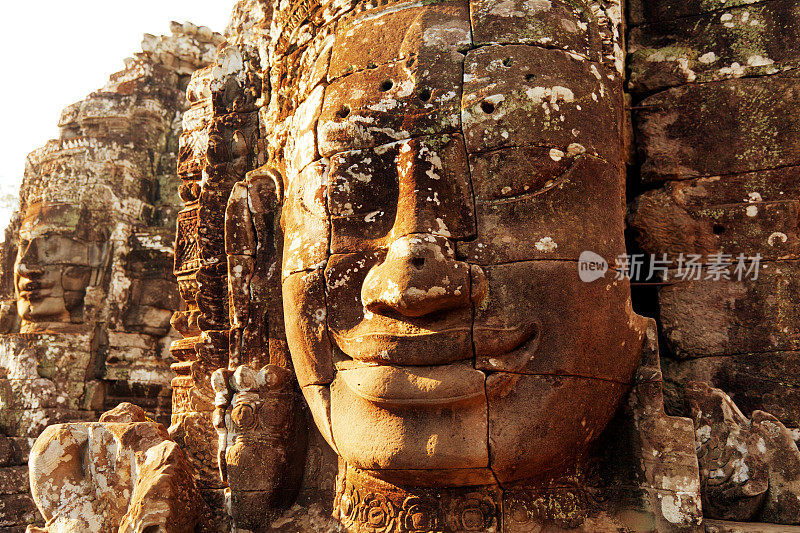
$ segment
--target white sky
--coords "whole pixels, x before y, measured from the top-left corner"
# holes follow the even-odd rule
[[[208,26],[214,31],[223,32],[235,0],[21,0],[1,0],[0,19],[3,23],[0,35],[0,49],[4,51],[3,74],[0,80],[0,100],[3,104],[0,132],[0,195],[17,191],[22,177],[26,154],[58,135],[57,124],[62,109],[102,87],[110,75],[124,67],[123,60],[139,50],[143,33],[169,34],[169,22],[174,20]],[[0,237],[10,215],[0,208]]]

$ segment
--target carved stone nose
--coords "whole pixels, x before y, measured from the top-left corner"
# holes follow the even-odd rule
[[[18,275],[31,279],[42,275],[43,271],[39,258],[37,243],[34,239],[33,241],[21,244],[18,253],[18,259],[16,269]]]
[[[21,276],[29,279],[33,279],[41,276],[44,272],[43,268],[37,262],[23,259],[21,262],[19,262],[16,268],[17,274]]]
[[[463,307],[470,305],[470,268],[467,263],[456,261],[453,245],[448,239],[427,234],[413,234],[397,239],[391,244],[385,260],[371,269],[365,279],[361,292],[362,302],[366,310],[377,313],[392,311],[411,317],[418,317],[438,311]]]

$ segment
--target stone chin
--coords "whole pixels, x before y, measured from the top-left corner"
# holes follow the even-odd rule
[[[303,391],[318,427],[345,463],[400,486],[461,486],[502,484],[525,480],[537,481],[559,474],[587,449],[609,422],[628,387],[623,384],[586,380],[568,376],[534,376],[506,373],[483,374],[468,363],[431,367],[379,367],[339,371],[330,386],[306,386]],[[432,384],[430,394],[423,398],[417,395],[421,389],[417,384],[429,380]],[[443,381],[435,379],[440,372],[448,375]],[[457,390],[452,386],[458,378],[463,380]]]
[[[538,356],[553,363],[553,344],[541,346],[541,339],[550,339],[554,333],[570,337],[567,326],[556,332],[545,329],[519,327],[533,332],[505,354],[432,366],[391,365],[349,360],[337,363],[331,384],[307,385],[302,388],[319,430],[346,464],[400,486],[463,486],[512,483],[523,480],[539,480],[562,473],[600,435],[616,411],[629,386],[627,382],[638,362],[645,320],[631,312],[629,305],[620,304],[621,313],[627,317],[622,335],[619,327],[604,328],[600,320],[593,336],[603,342],[610,337],[621,339],[614,350],[606,345],[601,358],[619,367],[620,375],[628,377],[617,381],[599,376],[568,374],[565,366],[540,371],[528,362]],[[577,354],[602,348],[581,338],[572,338],[567,350],[573,363],[580,358]],[[313,353],[298,358],[296,339],[289,338],[295,365]],[[491,371],[490,360],[505,369]]]
[[[22,320],[28,322],[39,322],[64,320],[69,321],[69,315],[66,309],[65,302],[63,298],[40,294],[32,298],[21,296],[17,302],[17,307],[18,313]]]

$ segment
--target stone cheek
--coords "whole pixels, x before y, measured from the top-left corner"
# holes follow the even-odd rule
[[[321,270],[306,272],[300,272],[288,277],[283,283],[283,291],[285,302],[292,301],[288,299],[303,301],[302,313],[286,313],[286,334],[288,342],[295,346],[292,358],[297,380],[301,387],[312,385],[326,385],[332,383],[334,375],[332,349],[329,337],[327,316],[329,312],[325,302],[325,281]]]
[[[527,261],[484,267],[488,283],[488,296],[475,307],[473,338],[477,358],[475,367],[488,372],[507,372],[536,375],[557,374],[626,383],[640,362],[635,358],[625,360],[597,356],[612,346],[621,352],[641,346],[644,336],[645,320],[633,312],[628,295],[629,285],[626,280],[601,280],[586,284],[573,274],[574,265],[557,261]],[[589,301],[597,302],[590,308],[581,304]]]
[[[591,251],[605,258],[611,265],[625,250],[622,234],[624,221],[624,205],[621,191],[623,176],[617,168],[592,156],[577,154],[555,155],[552,150],[505,148],[471,157],[472,182],[476,189],[493,191],[476,197],[477,239],[457,243],[459,252],[471,262],[483,265],[532,260],[563,260],[576,261],[584,251]],[[554,165],[554,155],[562,165]]]
[[[282,208],[281,221],[283,232],[292,237],[284,242],[282,258],[282,277],[286,278],[292,274],[321,267],[327,258],[330,235],[330,221],[328,211],[328,167],[320,162],[315,162],[306,167],[296,178],[289,183],[285,201]]]
[[[489,442],[492,470],[501,483],[528,478],[546,478],[573,463],[586,445],[601,433],[616,410],[616,405],[609,402],[598,402],[596,398],[621,397],[628,388],[627,384],[574,376],[512,374],[500,372],[488,377],[486,383],[489,406]],[[523,425],[518,418],[518,412],[530,413]]]

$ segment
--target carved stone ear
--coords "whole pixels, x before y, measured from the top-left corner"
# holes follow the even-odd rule
[[[274,195],[275,199],[278,204],[282,204],[283,200],[283,178],[281,174],[273,165],[268,163],[248,173],[246,180],[252,183],[258,183],[273,191],[272,195]]]
[[[279,225],[283,193],[283,185],[280,173],[270,165],[262,167],[247,174],[245,179],[235,184],[229,197],[225,219],[225,247],[228,265],[229,316],[231,325],[230,344],[230,364],[232,368],[245,363],[257,369],[269,363],[290,368],[288,352],[285,348],[280,283],[282,236]]]
[[[278,212],[283,200],[283,186],[281,174],[271,166],[265,166],[247,173],[245,179],[235,184],[229,197],[225,215],[225,250],[227,255],[243,255],[256,256],[256,244],[259,237],[257,224],[252,215],[270,216],[274,217]]]

